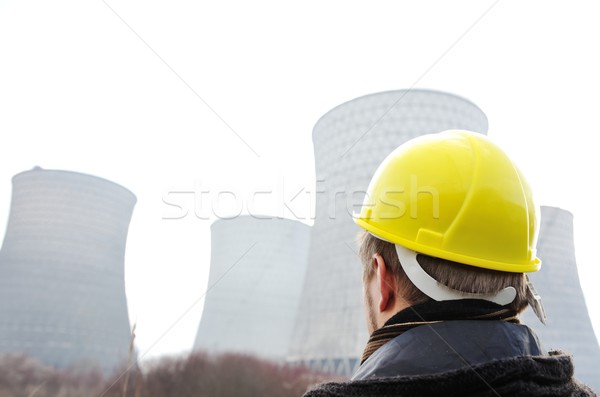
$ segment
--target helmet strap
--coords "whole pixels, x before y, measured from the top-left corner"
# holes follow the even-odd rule
[[[542,303],[542,299],[535,289],[533,284],[530,280],[528,276],[526,276],[527,286],[527,297],[529,305],[531,306],[534,312],[541,323],[546,324],[546,314]]]
[[[479,299],[489,301],[503,306],[513,302],[516,297],[516,289],[511,286],[505,288],[495,293],[471,293],[459,291],[446,286],[437,281],[424,271],[417,261],[417,252],[411,250],[396,244],[395,246],[399,261],[408,278],[418,289],[431,298],[437,301],[442,301],[466,299]]]

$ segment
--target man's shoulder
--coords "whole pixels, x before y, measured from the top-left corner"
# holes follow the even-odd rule
[[[352,379],[366,379],[374,377],[388,377],[406,375],[418,375],[445,372],[469,366],[483,364],[495,359],[501,359],[522,356],[540,356],[546,354],[534,333],[527,326],[499,321],[460,320],[423,325],[412,329],[391,340],[376,351],[360,368]]]
[[[533,397],[546,395],[592,397],[597,396],[592,390],[573,379],[573,364],[570,356],[561,352],[554,352],[546,356],[523,356],[491,361],[487,363],[435,374],[402,376],[369,379],[344,382],[323,384],[306,393],[304,397],[364,396],[417,395],[427,397],[457,395],[471,397],[495,395],[526,396]]]

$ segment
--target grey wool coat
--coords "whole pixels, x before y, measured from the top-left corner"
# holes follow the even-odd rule
[[[499,321],[451,321],[416,327],[389,341],[363,363],[351,381],[321,384],[308,391],[303,397],[333,397],[368,396],[377,397],[408,396],[431,397],[436,396],[485,397],[522,397],[553,396],[557,397],[596,396],[595,392],[575,379],[573,361],[569,355],[561,352],[544,353],[535,334],[527,326]]]

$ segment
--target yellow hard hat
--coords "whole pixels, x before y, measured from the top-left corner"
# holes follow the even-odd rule
[[[360,212],[354,219],[357,224],[379,238],[424,254],[468,265],[500,271],[521,273],[538,271],[542,263],[536,256],[536,247],[539,225],[539,210],[534,201],[530,187],[523,175],[510,158],[496,145],[483,135],[468,131],[450,130],[441,133],[426,135],[410,140],[393,151],[378,168],[371,181]]]

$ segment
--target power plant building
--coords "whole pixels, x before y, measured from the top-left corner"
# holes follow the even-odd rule
[[[573,217],[571,213],[559,208],[541,206],[540,233],[538,243],[538,256],[542,261],[541,271],[528,275],[542,299],[547,317],[545,326],[539,321],[531,309],[526,310],[521,321],[535,330],[545,348],[549,350],[564,350],[574,355],[575,376],[596,390],[600,390],[600,348],[591,323],[578,275],[573,236]]]
[[[464,129],[482,133],[487,133],[488,123],[485,114],[470,101],[448,93],[418,89],[383,92],[361,97],[339,105],[320,118],[314,127],[313,134],[317,179],[315,224],[312,228],[307,272],[288,360],[310,365],[314,368],[345,374],[351,373],[358,366],[358,360],[368,339],[362,301],[361,266],[358,256],[357,237],[360,229],[353,222],[351,213],[359,211],[367,187],[376,169],[384,158],[402,143],[420,135],[451,129]]]
[[[209,280],[204,307],[195,343],[194,349],[214,353],[235,352],[256,355],[275,360],[285,360],[288,349],[306,269],[309,241],[309,226],[297,221],[279,218],[259,218],[252,216],[239,216],[235,218],[217,220],[211,227],[211,258]]]
[[[0,354],[25,353],[56,367],[87,365],[96,366],[108,373],[124,363],[127,358],[130,341],[130,330],[124,284],[124,258],[127,233],[136,198],[129,190],[110,181],[93,176],[68,171],[46,170],[37,167],[13,177],[12,202],[5,236],[0,255]]]

